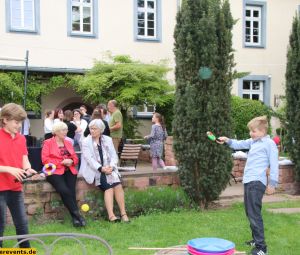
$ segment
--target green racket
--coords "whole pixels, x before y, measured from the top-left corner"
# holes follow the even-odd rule
[[[216,141],[221,142],[221,140],[215,137],[215,136],[212,132],[208,131],[207,130],[207,134],[206,132],[208,138],[212,141]]]

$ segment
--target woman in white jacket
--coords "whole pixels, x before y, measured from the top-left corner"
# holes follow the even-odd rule
[[[112,142],[111,138],[102,134],[105,128],[103,121],[99,119],[94,119],[89,123],[90,135],[82,140],[82,153],[80,170],[79,171],[89,184],[93,183],[104,191],[104,199],[109,221],[112,222],[119,222],[117,221],[129,222],[125,208],[124,191],[120,179],[120,175],[117,168],[118,158]],[[113,211],[113,206],[114,198],[115,198],[120,210],[121,218],[116,217]]]

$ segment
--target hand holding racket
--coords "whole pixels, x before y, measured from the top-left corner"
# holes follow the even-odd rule
[[[222,136],[224,137],[220,137],[216,138],[216,137],[212,132],[208,131],[207,133],[207,137],[212,141],[214,141],[218,143],[218,144],[222,144],[227,143],[227,142],[229,139],[229,138]]]

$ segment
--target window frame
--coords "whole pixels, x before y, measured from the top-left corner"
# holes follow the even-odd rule
[[[256,81],[263,82],[263,99],[262,101],[265,105],[270,106],[270,102],[271,94],[270,95],[271,89],[271,77],[267,75],[248,75],[238,80],[238,96],[242,98],[243,98],[243,90],[244,92],[243,85],[244,81],[252,81],[250,82]],[[250,99],[252,100],[251,97]]]
[[[23,33],[40,34],[40,0],[31,0],[33,5],[33,28],[31,29],[19,27],[18,29],[16,26],[16,28],[12,26],[12,18],[11,1],[13,0],[6,0],[5,7],[6,5],[6,31],[9,32],[19,33]],[[23,23],[24,21],[24,9],[21,14],[22,20]],[[24,0],[19,0],[23,2],[21,3],[24,3]]]
[[[244,0],[243,9],[243,46],[246,48],[266,48],[266,29],[267,7],[267,3],[264,1],[248,0]],[[246,20],[247,22],[246,11],[247,7],[260,8],[260,13],[261,15],[259,27],[260,29],[259,43],[247,42],[246,41]]]
[[[73,0],[68,0],[67,3],[67,14],[68,22],[67,20],[68,27],[67,32],[69,37],[77,37],[94,38],[98,38],[98,0],[91,0],[91,4],[85,4],[80,0],[79,4],[73,5]],[[80,10],[80,27],[83,31],[83,12],[82,8],[86,6],[84,5],[90,5],[91,7],[91,32],[77,31],[73,31],[72,29],[73,25],[72,18],[72,7],[75,6],[79,6]]]
[[[151,119],[154,113],[155,113],[156,107],[155,105],[149,105],[154,108],[154,111],[153,112],[149,111],[148,112],[148,108],[147,104],[144,104],[143,107],[144,107],[144,111],[138,111],[138,106],[134,106],[132,110],[133,111],[133,115],[135,118],[144,119]]]
[[[142,36],[138,35],[138,15],[139,9],[137,5],[139,0],[134,0],[134,40],[137,41],[146,41],[161,42],[161,0],[151,0],[153,1],[155,6],[154,11],[154,17],[155,15],[154,24],[154,36]],[[144,0],[146,5],[147,1],[147,0]],[[146,10],[148,9],[146,8],[142,8]],[[146,24],[145,29],[147,28],[147,25]],[[147,11],[144,12],[147,13]]]

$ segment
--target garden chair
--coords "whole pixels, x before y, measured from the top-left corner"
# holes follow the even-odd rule
[[[137,164],[138,160],[142,145],[140,144],[131,144],[125,143],[127,144],[124,144],[120,157],[120,165],[118,168],[119,171],[135,171],[136,169]]]
[[[103,254],[103,249],[108,252],[104,254],[113,255],[113,251],[110,245],[103,239],[97,236],[85,234],[69,233],[47,233],[43,234],[30,234],[24,235],[6,236],[0,237],[0,241],[15,240],[17,244],[9,247],[17,248],[20,243],[27,240],[31,241],[32,248],[35,248],[35,245],[38,244],[40,248],[37,250],[37,254],[42,254],[49,255],[54,253],[59,246],[64,245],[64,247],[68,247],[68,250],[74,248],[74,245],[78,245],[80,247],[76,248],[76,254],[81,254],[85,255],[90,254]],[[91,240],[94,240],[95,245],[94,246],[93,251],[88,253],[87,247],[91,245]],[[52,243],[46,243],[46,238],[50,239]],[[21,238],[23,239],[21,241],[17,241],[17,240]],[[88,245],[84,245],[86,241]],[[68,252],[67,254],[72,254]]]

